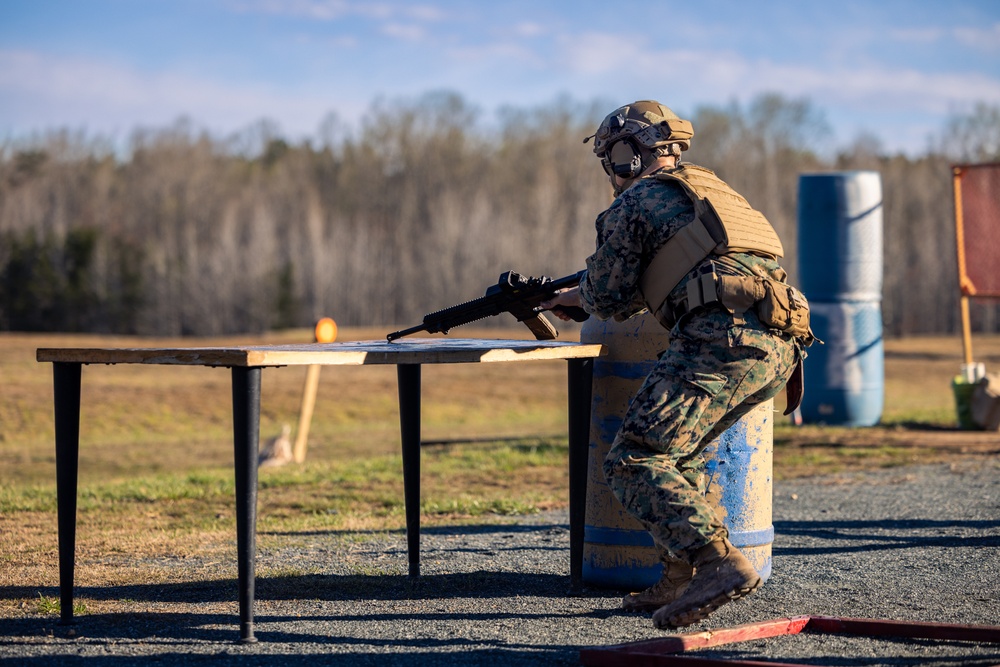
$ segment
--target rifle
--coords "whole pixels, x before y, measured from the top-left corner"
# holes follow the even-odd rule
[[[506,271],[500,276],[497,284],[489,287],[483,297],[426,315],[420,325],[388,334],[387,339],[390,343],[398,338],[422,331],[447,334],[451,328],[508,312],[527,325],[538,340],[550,340],[558,337],[558,332],[537,307],[560,290],[578,286],[584,271],[557,279],[546,277],[525,277],[513,271]],[[581,307],[559,307],[579,323],[590,317]]]

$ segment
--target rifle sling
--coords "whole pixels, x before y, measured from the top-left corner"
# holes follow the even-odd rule
[[[659,309],[675,286],[679,284],[688,272],[716,249],[720,245],[700,218],[696,218],[694,222],[684,226],[660,249],[640,279],[640,289],[651,314]]]

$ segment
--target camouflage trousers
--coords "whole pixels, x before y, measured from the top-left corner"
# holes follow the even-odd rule
[[[735,326],[731,315],[719,309],[686,318],[673,330],[670,343],[630,404],[603,467],[609,486],[622,505],[648,529],[664,560],[672,556],[690,562],[694,552],[714,539],[729,536],[715,506],[706,497],[704,448],[758,404],[775,396],[784,386],[797,360],[796,344],[788,337],[763,326],[750,311],[745,325]]]

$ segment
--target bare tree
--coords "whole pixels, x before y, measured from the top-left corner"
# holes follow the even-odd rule
[[[558,98],[537,108],[505,108],[494,122],[458,95],[436,91],[416,98],[375,101],[356,132],[347,131],[333,115],[322,123],[317,143],[288,144],[272,121],[261,120],[229,138],[217,139],[183,119],[165,128],[136,130],[126,155],[113,153],[109,139],[64,130],[0,146],[0,272],[6,277],[0,296],[0,327],[12,329],[30,303],[49,304],[30,318],[30,327],[58,326],[71,320],[86,330],[168,335],[221,334],[308,325],[328,314],[344,325],[394,326],[478,295],[505,269],[560,276],[579,269],[593,249],[595,216],[611,202],[610,186],[584,139],[614,104]],[[876,169],[884,182],[884,318],[890,335],[957,331],[957,300],[949,166],[951,162],[999,159],[1000,110],[984,105],[949,121],[935,150],[922,157],[886,156],[876,139],[862,134],[833,158],[820,157],[828,131],[823,115],[807,101],[766,94],[748,104],[698,108],[691,117],[697,133],[687,159],[715,170],[770,218],[786,246],[785,264],[795,282],[798,178],[804,171]],[[978,329],[996,330],[996,308],[974,312]],[[23,274],[34,283],[30,295],[21,286]],[[35,258],[38,270],[22,274]],[[510,324],[500,318],[483,324]]]

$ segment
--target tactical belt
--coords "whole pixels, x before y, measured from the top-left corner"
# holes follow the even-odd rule
[[[709,262],[685,284],[685,296],[673,303],[668,299],[655,315],[663,322],[662,316],[669,316],[672,320],[670,327],[684,316],[699,309],[719,305],[732,315],[736,324],[744,324],[747,310],[753,309],[762,324],[791,335],[807,346],[816,340],[809,325],[809,304],[799,290],[778,280],[755,275],[721,273],[714,262]]]
[[[765,296],[763,288],[757,289],[755,276],[720,275],[714,262],[710,262],[700,269],[699,273],[687,281],[685,294],[675,300],[666,297],[662,305],[655,314],[663,325],[670,328],[689,313],[718,305],[733,314],[735,324],[743,324],[745,312],[757,301]],[[745,282],[747,289],[738,290],[733,287],[742,287]]]

